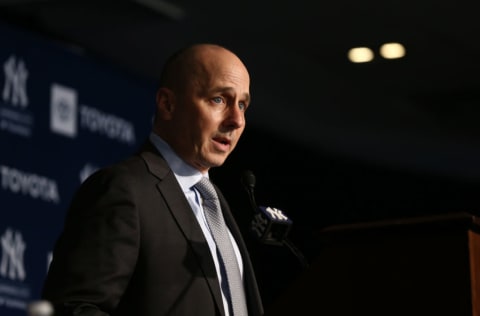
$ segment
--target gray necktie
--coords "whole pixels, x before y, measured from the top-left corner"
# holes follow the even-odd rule
[[[226,274],[228,289],[226,294],[230,301],[231,306],[230,311],[234,311],[230,316],[247,316],[246,302],[243,284],[237,260],[228,232],[221,210],[217,194],[212,184],[206,177],[203,177],[195,186],[202,196],[203,200],[203,206],[205,213],[206,219],[220,254],[220,258]]]

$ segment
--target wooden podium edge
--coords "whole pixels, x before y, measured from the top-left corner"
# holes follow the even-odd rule
[[[473,215],[473,224],[472,228],[468,232],[470,263],[471,286],[472,300],[472,316],[480,316],[480,218]]]

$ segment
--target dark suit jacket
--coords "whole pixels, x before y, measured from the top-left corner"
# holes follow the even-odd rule
[[[55,316],[66,315],[132,315],[147,316],[180,315],[224,315],[220,289],[213,260],[201,229],[171,169],[149,142],[140,153],[123,162],[97,172],[84,182],[74,198],[66,218],[64,231],[55,246],[53,259],[44,285],[43,298],[52,302],[57,310]],[[244,276],[249,316],[258,316],[264,313],[253,270],[245,244],[224,197],[218,191],[226,222],[237,242],[244,260]]]

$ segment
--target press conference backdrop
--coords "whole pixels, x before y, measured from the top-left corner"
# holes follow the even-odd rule
[[[66,210],[73,194],[83,180],[96,169],[121,159],[135,151],[148,135],[154,108],[154,83],[135,76],[85,55],[80,51],[10,25],[0,23],[0,240],[0,316],[26,315],[27,304],[38,299],[50,261],[54,243],[62,227]]]

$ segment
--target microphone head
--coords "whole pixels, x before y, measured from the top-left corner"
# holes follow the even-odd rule
[[[293,222],[280,210],[276,208],[260,206],[257,213],[251,223],[250,228],[255,237],[265,244],[278,245],[282,245],[288,235]]]
[[[252,171],[248,170],[244,170],[242,174],[241,181],[243,185],[247,188],[253,189],[255,187],[256,181],[255,175],[254,175]]]

